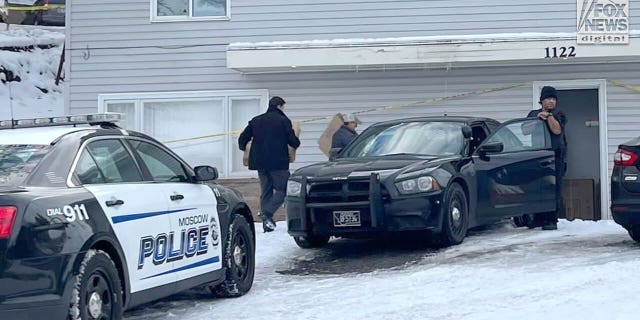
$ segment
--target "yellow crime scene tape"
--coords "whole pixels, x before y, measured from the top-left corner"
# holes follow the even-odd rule
[[[479,95],[507,90],[525,86],[531,84],[531,82],[523,82],[514,84],[498,87],[467,92],[449,96],[426,99],[405,104],[391,105],[379,107],[353,112],[353,114],[360,114],[384,111],[403,108],[432,103],[436,103],[451,100],[458,99],[470,96]],[[163,141],[165,144],[198,140],[211,138],[230,135],[240,134],[243,130],[235,130],[220,133],[190,138],[180,139],[167,141]],[[325,120],[331,120],[335,115],[331,115],[329,116],[311,118],[297,121],[300,123],[306,123]]]
[[[623,83],[619,81],[615,80],[608,80],[608,83],[618,87],[621,87],[635,92],[640,93],[640,86],[635,86]]]
[[[50,4],[52,5],[36,6],[27,6],[29,5],[21,6],[0,6],[0,9],[18,11],[43,11],[62,8],[65,8],[65,5],[57,4]]]

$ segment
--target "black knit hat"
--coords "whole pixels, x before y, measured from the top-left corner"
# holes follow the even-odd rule
[[[553,97],[554,98],[557,100],[558,100],[557,92],[555,88],[551,86],[544,86],[541,91],[540,99],[539,102],[542,102],[544,99]]]

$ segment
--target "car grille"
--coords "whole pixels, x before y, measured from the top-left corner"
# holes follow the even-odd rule
[[[351,180],[324,182],[315,182],[309,183],[309,187],[307,197],[307,203],[339,203],[350,202],[369,201],[370,185],[370,180]],[[381,186],[381,192],[384,200],[388,196],[388,193],[382,184]]]

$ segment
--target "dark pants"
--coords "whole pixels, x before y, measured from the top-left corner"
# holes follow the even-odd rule
[[[276,211],[285,201],[287,183],[290,173],[288,170],[258,170],[261,190],[261,214],[268,218],[272,219]]]

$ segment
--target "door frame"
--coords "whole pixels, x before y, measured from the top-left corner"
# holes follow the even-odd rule
[[[608,149],[608,129],[607,100],[607,83],[605,79],[584,79],[580,80],[562,80],[536,81],[532,82],[532,110],[539,109],[539,102],[540,92],[543,86],[552,86],[558,90],[598,89],[599,133],[600,146],[599,150],[600,168],[601,220],[611,220],[612,218],[609,210],[610,202],[609,164]]]

